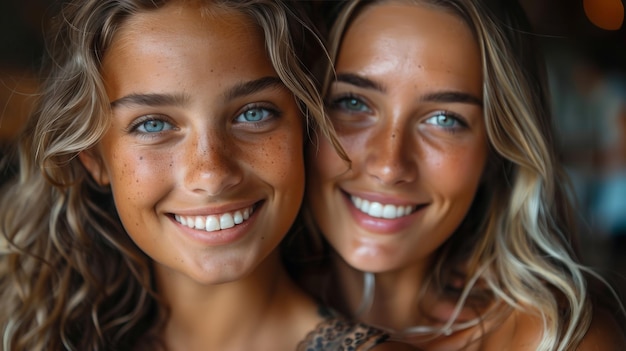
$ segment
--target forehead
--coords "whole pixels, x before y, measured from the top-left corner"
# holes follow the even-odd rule
[[[209,39],[214,40],[219,37],[226,41],[232,41],[233,46],[248,36],[255,40],[243,41],[247,44],[254,41],[258,44],[262,42],[263,34],[261,28],[253,22],[251,18],[242,13],[226,7],[196,2],[178,2],[169,3],[158,9],[139,12],[132,15],[124,22],[114,37],[113,43],[139,44],[138,37],[145,41],[155,41],[184,36],[188,40],[195,40],[198,44]]]
[[[150,84],[155,89],[184,89],[193,85],[206,84],[207,80],[215,81],[217,85],[223,78],[246,80],[275,75],[273,67],[266,53],[262,29],[249,17],[235,10],[215,7],[205,10],[198,5],[188,2],[175,2],[157,10],[146,11],[135,14],[126,20],[115,35],[111,44],[104,56],[102,68],[104,81],[108,91],[122,92],[136,90],[144,90],[143,86]]]
[[[412,4],[404,2],[383,2],[366,7],[353,20],[343,38],[337,63],[338,68],[344,65],[367,65],[374,61],[378,70],[400,71],[404,66],[416,66],[424,70],[447,72],[453,77],[460,75],[482,82],[479,46],[471,29],[461,17],[447,9],[427,4]]]
[[[418,52],[422,54],[426,51],[444,61],[448,58],[472,58],[467,64],[474,64],[480,59],[480,55],[477,42],[470,28],[461,17],[447,10],[431,5],[424,5],[388,2],[367,6],[352,22],[343,37],[340,54],[340,59],[351,51],[359,51],[358,55],[353,55],[350,60],[361,58],[366,59],[370,58],[389,59],[407,57],[414,57]]]

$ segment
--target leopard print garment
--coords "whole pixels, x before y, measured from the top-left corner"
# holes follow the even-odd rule
[[[383,342],[388,339],[389,335],[380,330],[361,323],[351,322],[343,318],[334,316],[327,319],[318,325],[315,330],[308,334],[307,338],[299,344],[297,351],[366,351]]]

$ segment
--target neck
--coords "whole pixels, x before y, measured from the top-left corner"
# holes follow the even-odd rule
[[[364,273],[351,267],[342,259],[338,255],[334,255],[333,260],[338,283],[342,292],[341,300],[348,308],[347,313],[360,319],[367,323],[397,330],[401,330],[416,325],[420,320],[422,316],[418,303],[427,266],[427,261],[420,261],[411,266],[402,269],[374,274],[375,280],[372,305],[360,315],[356,315],[364,297]]]
[[[167,279],[160,279],[159,290],[169,308],[169,314],[163,335],[169,350],[226,350],[259,349],[259,345],[274,345],[278,349],[293,350],[299,341],[320,321],[316,319],[315,306],[291,281],[283,268],[278,254],[274,252],[256,270],[245,277],[236,281],[214,285],[201,285],[184,276],[169,271],[162,267],[157,267],[157,276],[167,276]],[[276,335],[277,330],[289,337]],[[277,341],[284,343],[279,345]]]

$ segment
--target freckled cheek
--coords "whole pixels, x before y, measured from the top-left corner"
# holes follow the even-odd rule
[[[128,200],[146,198],[152,194],[157,195],[159,187],[166,185],[169,179],[168,174],[171,174],[175,168],[172,158],[165,155],[154,154],[150,152],[137,152],[127,153],[119,152],[113,155],[114,159],[113,171],[114,175],[112,184],[122,196],[128,197]]]
[[[259,174],[265,174],[268,181],[272,180],[276,184],[282,185],[289,182],[291,187],[304,182],[304,161],[303,140],[300,134],[294,133],[274,135],[263,143],[255,148],[258,152],[250,153],[248,161]]]

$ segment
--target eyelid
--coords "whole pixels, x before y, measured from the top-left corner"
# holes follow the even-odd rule
[[[130,123],[126,129],[126,133],[149,134],[158,134],[156,133],[151,133],[139,132],[137,129],[144,123],[150,121],[162,121],[172,126],[170,130],[175,129],[175,125],[171,119],[165,115],[159,114],[147,114],[139,117],[135,119]]]
[[[328,99],[326,101],[326,105],[331,108],[342,108],[337,105],[342,101],[349,99],[353,99],[357,100],[361,103],[367,108],[368,112],[372,112],[368,99],[360,95],[353,92],[347,92],[334,94],[330,94]],[[349,111],[352,112],[357,112],[355,111]]]
[[[269,103],[263,102],[256,102],[252,103],[248,103],[237,111],[234,115],[234,119],[240,116],[244,113],[248,111],[256,109],[269,111],[272,116],[276,117],[280,115],[280,110],[274,105]]]
[[[425,122],[432,119],[442,115],[447,117],[448,118],[453,118],[462,128],[466,128],[468,127],[468,123],[467,122],[463,116],[457,113],[447,110],[438,110],[432,113],[431,113],[425,118]],[[435,125],[434,123],[429,123],[427,124],[431,124]]]

